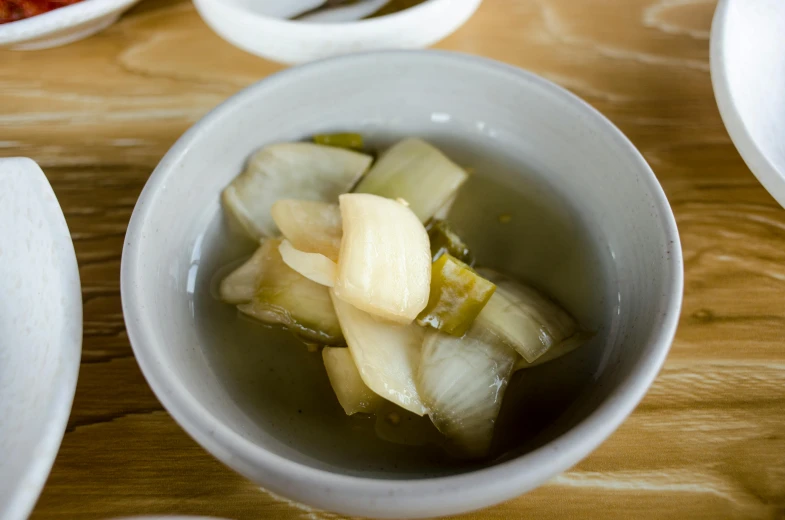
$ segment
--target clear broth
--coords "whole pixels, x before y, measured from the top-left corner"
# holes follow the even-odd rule
[[[384,473],[387,478],[418,478],[458,473],[536,448],[548,440],[548,431],[601,373],[604,346],[616,311],[609,294],[616,294],[613,276],[602,267],[613,264],[602,257],[609,254],[601,239],[588,233],[589,227],[547,180],[547,173],[504,156],[502,151],[447,139],[426,137],[459,163],[473,170],[473,175],[461,190],[448,218],[476,256],[478,264],[498,269],[540,288],[561,302],[585,327],[597,333],[588,344],[559,360],[516,373],[507,391],[497,424],[492,454],[487,461],[469,462],[453,459],[439,445],[440,436],[428,422],[402,412],[400,425],[380,424],[372,416],[346,416],[334,396],[318,352],[311,352],[287,331],[270,328],[245,317],[215,297],[215,282],[227,269],[252,253],[255,245],[231,230],[222,215],[216,215],[203,235],[193,296],[194,316],[206,354],[216,374],[241,409],[264,430],[307,457],[345,473],[366,476]],[[382,138],[375,140],[376,149],[384,149],[393,140]],[[409,442],[416,438],[415,446],[391,441]]]

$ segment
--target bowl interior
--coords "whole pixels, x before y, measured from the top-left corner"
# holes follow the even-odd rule
[[[476,253],[479,265],[493,267],[534,283],[560,299],[591,330],[600,332],[588,348],[560,361],[518,374],[507,399],[503,420],[509,423],[497,440],[497,456],[522,445],[530,448],[543,441],[536,436],[565,411],[601,372],[603,349],[612,331],[608,326],[619,303],[608,295],[615,291],[615,274],[606,269],[611,263],[602,259],[609,254],[599,233],[595,235],[556,187],[536,173],[541,170],[485,137],[471,138],[449,124],[402,124],[396,131],[379,124],[365,124],[361,130],[373,149],[383,150],[402,137],[413,135],[423,136],[461,164],[474,170],[472,179],[463,187],[450,215],[451,222]],[[256,427],[275,433],[276,439],[319,467],[352,474],[396,476],[404,478],[443,474],[467,469],[466,464],[458,464],[432,445],[415,447],[382,441],[375,433],[376,421],[370,417],[346,417],[333,395],[319,353],[309,353],[303,344],[286,331],[272,330],[245,317],[216,298],[218,284],[229,269],[251,254],[255,247],[236,232],[217,207],[191,253],[199,262],[193,266],[193,324],[207,360],[225,390]],[[429,429],[430,423],[405,414],[405,425],[392,429],[400,431]],[[357,129],[353,126],[335,126],[330,129]]]
[[[274,2],[258,2],[258,0],[222,0],[225,2],[254,15],[279,20],[283,22],[291,22],[295,24],[307,23],[307,20],[292,20],[290,16],[317,8],[323,3],[318,0],[302,0],[294,2],[290,5],[281,5]],[[435,0],[421,0],[417,3],[411,2],[395,2],[395,6],[398,10],[394,13],[399,13],[426,3],[433,2]],[[339,23],[351,23],[363,20],[369,15],[367,15],[356,20],[350,20]],[[371,6],[370,11],[371,15],[382,8]],[[368,6],[358,12],[368,12]]]
[[[267,143],[301,139],[315,132],[346,130],[361,132],[379,150],[405,135],[423,137],[475,172],[454,206],[451,219],[483,263],[523,277],[555,295],[596,335],[588,346],[556,362],[519,373],[508,394],[496,441],[496,462],[536,450],[587,418],[643,364],[661,362],[669,342],[655,339],[674,319],[673,290],[679,277],[677,240],[667,205],[653,175],[632,146],[602,118],[577,99],[539,78],[484,60],[441,53],[386,53],[329,60],[281,73],[237,95],[188,132],[162,162],[145,189],[131,223],[124,256],[123,289],[127,323],[140,365],[165,405],[172,394],[186,394],[189,405],[170,406],[170,412],[198,438],[213,436],[219,422],[257,448],[312,468],[343,474],[385,479],[415,479],[467,472],[479,466],[448,461],[436,448],[400,446],[375,438],[373,420],[345,417],[332,394],[318,355],[312,354],[286,332],[270,330],[242,318],[215,299],[215,282],[225,265],[249,255],[254,246],[233,233],[222,214],[218,196],[254,150]],[[240,470],[264,482],[264,468],[244,467]],[[232,448],[213,449],[220,458]],[[500,215],[510,215],[510,223],[500,223]],[[619,423],[631,407],[614,419]]]
[[[462,25],[472,16],[482,0],[428,0],[410,8],[388,15],[344,23],[304,22],[263,16],[245,0],[194,0],[194,5],[202,18],[216,33],[229,42],[248,52],[283,63],[301,63],[339,55],[389,49],[414,49],[427,47],[442,39]]]

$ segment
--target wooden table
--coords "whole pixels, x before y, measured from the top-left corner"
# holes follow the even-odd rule
[[[708,59],[709,28],[715,2],[709,0],[487,0],[473,18],[438,47],[487,56],[532,70],[576,92],[615,122],[643,152],[660,179],[676,213],[685,253],[686,291],[679,333],[664,369],[638,410],[601,448],[570,471],[524,497],[464,518],[502,519],[543,518],[655,519],[664,518],[785,518],[785,213],[756,181],[735,150],[721,122],[712,93]],[[32,518],[39,519],[94,519],[133,514],[168,513],[206,514],[237,519],[338,519],[268,495],[215,460],[190,439],[161,407],[138,369],[124,329],[119,290],[119,268],[125,228],[137,197],[153,167],[178,136],[210,109],[245,86],[282,68],[237,50],[210,32],[187,0],[145,0],[112,28],[90,39],[58,49],[26,53],[0,52],[0,156],[31,156],[44,168],[63,207],[75,242],[83,285],[84,337],[82,364],[73,411],[57,461]]]

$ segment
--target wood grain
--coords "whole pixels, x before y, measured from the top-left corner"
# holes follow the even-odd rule
[[[679,332],[665,368],[639,408],[611,439],[575,468],[528,495],[464,518],[603,518],[784,519],[785,510],[785,213],[756,181],[733,148],[716,109],[709,76],[708,39],[714,0],[486,0],[473,19],[438,47],[483,55],[530,69],[575,91],[614,121],[642,151],[660,178],[676,213],[685,252],[686,292]],[[146,0],[103,34],[63,48],[31,53],[0,52],[0,156],[30,155],[44,167],[63,206],[75,242],[83,284],[85,327],[83,362],[72,416],[52,474],[34,513],[33,519],[96,519],[129,514],[168,513],[206,514],[238,519],[339,519],[266,494],[216,461],[190,439],[163,410],[138,370],[124,330],[119,293],[119,265],[125,228],[137,196],[156,163],[178,136],[203,114],[241,88],[282,68],[233,48],[212,34],[185,0]]]

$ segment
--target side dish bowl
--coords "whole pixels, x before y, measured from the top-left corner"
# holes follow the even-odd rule
[[[710,61],[712,82],[717,103],[724,123],[732,140],[748,167],[779,204],[785,207],[785,95],[785,62],[782,58],[782,50],[785,46],[785,3],[778,0],[761,0],[752,2],[743,0],[720,0],[712,23]]]
[[[28,517],[48,476],[62,439],[71,408],[79,369],[82,335],[82,305],[79,275],[75,253],[67,225],[55,195],[44,174],[35,162],[27,158],[0,159],[0,417],[0,507],[0,519],[21,520]]]
[[[15,50],[36,50],[62,46],[88,37],[103,30],[112,24],[128,9],[140,0],[85,0],[78,3],[59,8],[30,18],[0,25],[0,48],[9,48]]]
[[[268,490],[308,505],[345,514],[393,518],[442,516],[482,508],[525,493],[576,464],[604,441],[636,407],[662,366],[676,331],[683,289],[681,248],[673,214],[655,175],[629,140],[602,115],[568,91],[530,73],[482,58],[436,51],[396,51],[345,56],[292,69],[263,80],[224,102],[181,137],[152,174],[139,199],[128,228],[121,267],[122,301],[128,333],[140,366],[157,396],[183,428],[218,459]],[[436,464],[424,457],[409,457],[401,446],[374,444],[369,448],[337,425],[336,404],[323,373],[309,370],[305,347],[291,344],[288,333],[267,333],[236,347],[236,313],[226,305],[214,304],[216,271],[222,266],[217,251],[226,249],[231,232],[220,205],[220,192],[242,169],[250,154],[261,146],[331,131],[357,131],[379,146],[414,135],[434,143],[457,162],[474,169],[467,198],[496,186],[495,195],[475,204],[455,201],[454,213],[475,205],[474,213],[459,223],[474,227],[466,241],[484,242],[492,267],[520,273],[535,265],[543,275],[537,282],[564,302],[583,300],[591,311],[594,337],[590,345],[562,359],[527,371],[526,383],[534,393],[520,408],[528,427],[508,432],[514,441],[504,455],[482,464]],[[305,361],[302,369],[281,362],[294,356]],[[247,245],[234,247],[238,255],[249,252]]]
[[[195,0],[194,4],[203,20],[220,36],[237,47],[256,55],[279,62],[293,64],[349,53],[391,49],[412,49],[430,46],[456,30],[468,20],[479,6],[482,0],[428,0],[418,5],[393,14],[375,18],[343,23],[316,23],[283,19],[263,15],[253,10],[253,3],[246,0]]]

